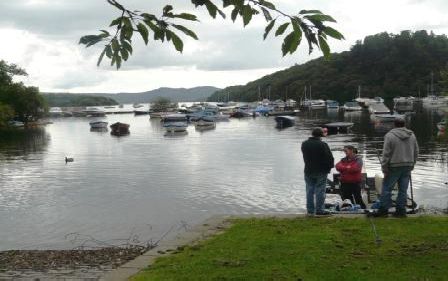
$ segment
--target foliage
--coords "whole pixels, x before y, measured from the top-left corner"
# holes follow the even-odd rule
[[[111,98],[97,96],[74,94],[50,93],[52,94],[43,94],[44,99],[45,99],[49,106],[54,107],[75,107],[92,106],[117,105],[118,102]]]
[[[368,97],[380,96],[387,99],[391,99],[397,96],[413,96],[426,95],[427,89],[431,81],[431,72],[434,72],[434,82],[439,80],[439,71],[444,68],[448,60],[448,38],[444,35],[436,35],[422,30],[417,32],[403,31],[399,34],[381,33],[366,37],[363,42],[359,41],[349,51],[338,54],[333,54],[329,60],[320,58],[272,74],[251,82],[246,85],[229,87],[213,95],[209,100],[213,101],[226,100],[229,93],[230,100],[253,101],[258,99],[259,88],[261,93],[261,98],[268,96],[269,88],[271,93],[271,100],[288,98],[301,99],[303,95],[305,86],[312,86],[312,98],[326,97],[333,100],[346,101],[355,98],[358,86],[362,85],[362,95]],[[440,85],[435,84],[436,93],[440,91]]]
[[[0,103],[0,128],[3,127],[7,126],[7,122],[8,120],[12,120],[14,117],[15,113],[13,109],[10,105]]]
[[[163,97],[159,97],[152,103],[151,104],[151,110],[155,111],[156,112],[160,112],[167,111],[172,105],[170,99],[168,99]]]
[[[438,82],[439,88],[440,86],[440,91],[441,95],[446,96],[448,96],[448,63],[444,68],[440,70],[440,78]]]
[[[210,0],[190,0],[195,7],[205,7],[212,18],[216,18],[218,14],[223,18],[227,18],[224,9],[231,9],[230,15],[233,22],[241,17],[244,27],[251,22],[253,16],[262,15],[267,23],[263,37],[265,40],[271,31],[276,26],[275,36],[280,36],[286,33],[283,39],[283,43],[281,48],[283,56],[294,53],[304,37],[307,42],[310,54],[315,47],[319,48],[327,58],[331,54],[327,41],[329,37],[339,40],[344,39],[343,35],[327,24],[336,22],[331,16],[324,14],[318,10],[302,10],[293,16],[278,10],[274,4],[265,0],[222,0],[222,10]],[[122,62],[127,60],[133,53],[132,39],[135,32],[140,34],[145,44],[149,43],[151,36],[154,41],[171,42],[177,51],[182,52],[184,45],[180,33],[198,41],[198,36],[190,29],[178,22],[199,21],[196,15],[184,12],[176,14],[172,5],[167,5],[163,7],[161,16],[139,11],[130,11],[116,0],[107,0],[108,3],[120,11],[121,15],[110,23],[109,27],[115,29],[112,33],[106,30],[96,35],[88,35],[81,37],[79,43],[88,47],[101,42],[106,44],[99,57],[98,66],[105,56],[111,60],[111,65],[116,65],[118,70],[121,66]]]
[[[448,273],[446,262],[448,255],[448,217],[415,217],[401,220],[391,219],[375,219],[376,229],[383,242],[380,246],[376,245],[370,222],[365,218],[279,219],[246,219],[236,220],[233,226],[224,233],[204,242],[181,248],[171,255],[157,259],[153,264],[130,279],[134,281],[149,280],[322,280],[445,280]]]
[[[25,122],[31,121],[40,118],[47,109],[46,104],[43,98],[40,94],[38,88],[34,87],[28,87],[21,83],[13,82],[13,76],[18,75],[27,75],[24,70],[13,64],[9,64],[2,60],[0,62],[0,104],[4,104],[0,108],[0,124],[5,124],[5,122],[13,118]],[[15,114],[12,117],[11,114]]]

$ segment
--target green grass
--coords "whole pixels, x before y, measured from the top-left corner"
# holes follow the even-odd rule
[[[378,246],[375,241],[370,222],[367,218],[321,218],[275,219],[235,219],[233,226],[224,233],[214,237],[197,245],[189,246],[171,255],[157,259],[155,263],[130,279],[135,281],[146,280],[448,280],[448,217],[418,217],[403,219],[374,219],[377,230],[383,242]]]

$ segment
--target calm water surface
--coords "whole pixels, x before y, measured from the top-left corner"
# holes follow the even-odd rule
[[[127,238],[131,234],[139,234],[141,239],[158,238],[173,226],[183,222],[194,224],[214,214],[296,213],[304,212],[305,200],[302,157],[299,144],[307,138],[311,127],[331,121],[342,120],[354,122],[355,126],[350,134],[333,135],[326,138],[337,159],[343,156],[342,147],[346,144],[356,144],[365,158],[368,174],[372,176],[380,171],[376,150],[382,147],[382,139],[389,126],[371,123],[368,114],[327,112],[323,111],[303,112],[297,119],[296,126],[282,130],[275,129],[274,119],[265,117],[236,120],[219,123],[214,131],[198,132],[191,125],[186,136],[166,137],[159,121],[146,116],[122,115],[109,115],[103,119],[111,123],[118,121],[131,124],[129,137],[113,137],[108,133],[90,132],[89,118],[52,119],[53,123],[40,130],[3,133],[0,137],[0,249],[69,248],[75,246],[64,235],[75,232],[92,236],[100,240]],[[416,132],[421,148],[421,154],[413,175],[416,200],[422,205],[446,208],[448,204],[447,172],[448,142],[439,136],[435,125],[442,117],[435,111],[421,111],[409,119],[410,127]],[[65,156],[74,157],[74,162],[65,164]]]

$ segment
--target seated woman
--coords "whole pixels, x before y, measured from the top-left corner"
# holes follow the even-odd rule
[[[361,196],[362,168],[363,163],[361,157],[357,155],[357,149],[350,145],[346,145],[348,146],[344,146],[344,150],[346,157],[342,158],[336,165],[336,170],[340,172],[341,192],[341,196],[343,200],[348,199],[354,204],[359,204],[362,209],[366,208]]]

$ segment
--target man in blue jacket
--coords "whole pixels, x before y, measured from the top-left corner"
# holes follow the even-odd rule
[[[306,193],[307,202],[306,206],[308,215],[329,215],[329,212],[325,211],[324,206],[327,177],[328,174],[334,166],[334,158],[327,143],[324,142],[320,139],[324,136],[324,132],[322,128],[319,127],[312,130],[312,137],[302,143],[301,148],[305,164],[304,175],[305,173]]]

